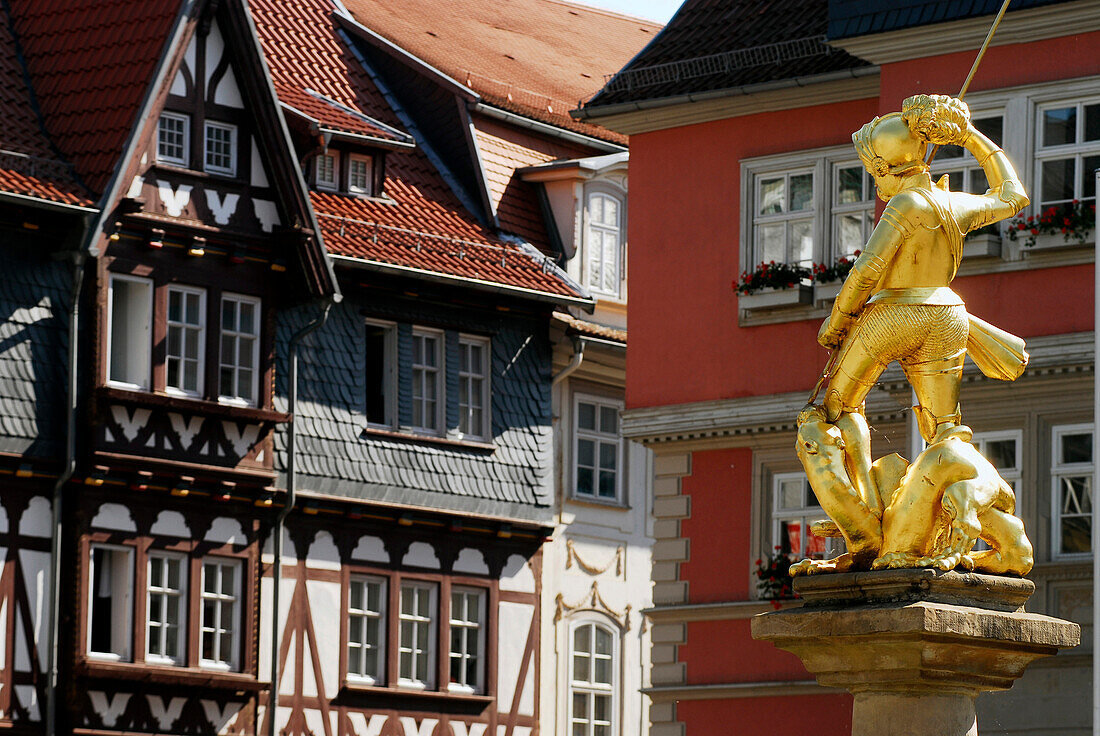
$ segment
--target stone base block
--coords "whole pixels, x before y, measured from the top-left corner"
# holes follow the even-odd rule
[[[1034,586],[1027,580],[926,570],[906,570],[825,575],[797,580],[795,589],[806,599],[804,607],[760,614],[752,620],[752,635],[798,655],[822,686],[845,688],[854,694],[853,736],[977,736],[974,702],[980,692],[1008,689],[1032,661],[1079,644],[1080,628],[1076,623],[1025,612],[1021,607]]]

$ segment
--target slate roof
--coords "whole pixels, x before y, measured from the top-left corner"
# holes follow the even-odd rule
[[[90,189],[94,199],[103,192],[117,163],[164,48],[172,24],[181,6],[178,0],[6,0],[4,15],[22,50],[27,74],[50,141],[61,158],[72,165],[77,177]],[[3,113],[17,96],[5,85]],[[31,103],[24,91],[21,102]],[[77,196],[71,184],[67,194]]]
[[[829,0],[828,38],[835,39],[891,31],[985,15],[996,15],[1002,4],[1002,0],[969,0],[963,3],[956,0]],[[1008,13],[1026,9],[1066,2],[1070,0],[1013,0],[1009,6]]]
[[[571,298],[584,298],[582,290],[547,265],[540,255],[508,238],[502,237],[477,220],[466,208],[422,148],[390,152],[386,160],[385,200],[313,191],[312,199],[326,245],[331,254],[455,277],[474,278],[493,283]],[[403,134],[406,127],[336,30],[330,0],[296,0],[292,3],[275,0],[254,0],[251,7],[277,92],[283,102],[301,99],[306,89],[314,90]],[[300,63],[303,53],[315,59],[311,64]]]
[[[421,507],[545,522],[551,499],[550,349],[545,320],[470,308],[459,310],[427,299],[416,301],[369,293],[352,294],[332,309],[327,323],[305,340],[300,354],[298,403],[295,415],[300,490],[411,507]],[[365,340],[363,314],[398,321],[398,353],[409,351],[400,360],[411,363],[411,323],[424,320],[449,324],[444,356],[448,402],[446,427],[458,426],[458,330],[492,334],[491,384],[492,452],[421,441],[366,435]],[[315,314],[315,310],[282,311],[278,316],[276,347],[280,364],[276,371],[277,408],[285,411],[287,346],[290,335]],[[404,372],[398,386],[398,405],[404,427],[411,423],[411,372]],[[285,427],[276,430],[277,470],[285,473]]]
[[[826,44],[824,40],[828,21],[828,0],[687,0],[657,37],[598,92],[577,114],[582,118],[600,107],[735,88],[803,76],[817,75],[857,68],[868,63]]]
[[[609,141],[623,144],[625,137],[608,130],[573,120],[568,111],[602,87],[603,76],[620,68],[656,35],[662,26],[646,20],[558,0],[345,0],[345,5],[359,23],[478,93],[490,105]]]

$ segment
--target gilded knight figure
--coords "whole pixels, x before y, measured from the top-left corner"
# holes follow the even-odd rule
[[[857,152],[887,205],[819,332],[819,343],[834,352],[822,380],[826,382],[822,404],[810,404],[799,415],[797,449],[819,503],[833,521],[815,524],[814,533],[844,537],[848,550],[834,560],[805,560],[791,567],[792,574],[904,567],[960,568],[998,574],[1027,574],[1033,564],[1033,551],[1015,511],[1014,491],[971,443],[972,431],[963,424],[959,400],[964,358],[968,353],[985,375],[1007,381],[1019,376],[1028,362],[1023,341],[968,314],[961,298],[949,287],[959,267],[965,234],[1016,214],[1029,203],[1023,185],[1004,152],[971,124],[968,107],[961,100],[941,95],[917,95],[904,100],[901,112],[875,118],[852,136]],[[867,394],[889,363],[898,361],[916,395],[917,424],[928,447],[910,464],[896,454],[872,462],[869,431],[863,408]],[[983,196],[951,191],[946,176],[934,183],[924,156],[930,145],[962,145],[984,169],[990,188]],[[972,552],[979,537],[990,549]]]

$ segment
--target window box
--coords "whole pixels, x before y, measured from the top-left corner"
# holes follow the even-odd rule
[[[780,289],[766,288],[751,294],[745,294],[739,295],[739,308],[749,310],[767,309],[811,304],[814,299],[814,290],[812,285],[808,283],[803,283],[796,286]]]
[[[1085,243],[1080,243],[1077,238],[1072,236],[1067,240],[1062,233],[1050,233],[1037,235],[1035,244],[1031,246],[1024,245],[1021,250],[1025,253],[1029,251],[1043,251],[1076,248],[1092,248],[1095,242],[1095,233],[1092,229],[1085,233]]]
[[[998,235],[987,233],[970,236],[964,240],[963,251],[963,258],[974,258],[997,257],[1001,257],[1002,238]]]
[[[835,300],[843,286],[844,280],[825,283],[813,283],[813,302],[817,304],[836,301]]]

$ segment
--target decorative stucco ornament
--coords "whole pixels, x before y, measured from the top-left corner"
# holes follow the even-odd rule
[[[1025,575],[1033,565],[1033,548],[1015,511],[1014,491],[971,443],[972,430],[963,424],[959,398],[964,357],[968,354],[987,377],[1012,381],[1023,372],[1028,359],[1023,340],[967,314],[963,301],[950,287],[962,257],[963,239],[968,232],[1015,215],[1029,203],[1024,187],[1004,152],[972,125],[966,103],[944,95],[916,95],[905,100],[900,111],[873,120],[852,136],[857,151],[887,206],[819,331],[818,342],[834,352],[807,406],[798,416],[797,452],[820,504],[832,521],[813,525],[815,534],[844,537],[848,551],[833,560],[804,560],[792,566],[791,575],[888,568],[964,569],[997,574]],[[869,428],[863,410],[865,397],[888,364],[899,362],[918,400],[914,410],[927,448],[910,463],[895,453],[872,462]],[[982,166],[991,188],[983,196],[950,191],[946,175],[933,184],[924,155],[930,144],[963,146]],[[991,549],[973,552],[979,538]],[[824,384],[823,402],[814,403]]]

